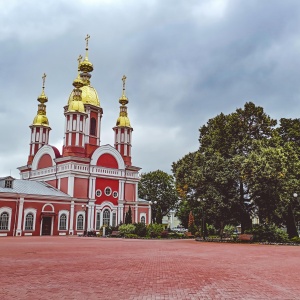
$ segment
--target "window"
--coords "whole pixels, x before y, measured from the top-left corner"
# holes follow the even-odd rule
[[[113,212],[112,217],[112,226],[115,227],[116,225],[116,212]]]
[[[111,188],[109,187],[105,188],[105,192],[104,190],[106,196],[110,196],[112,192]]]
[[[25,221],[25,230],[33,230],[33,225],[34,217],[32,213],[28,213],[26,216]]]
[[[80,214],[79,216],[78,214],[77,221],[77,230],[83,230],[84,226],[83,228],[84,220],[84,218],[82,214]]]
[[[118,192],[114,191],[113,193],[113,197],[116,198],[118,197]]]
[[[95,195],[98,197],[100,197],[102,193],[101,190],[97,189],[99,190],[96,190]]]
[[[9,214],[7,212],[3,212],[0,216],[0,230],[8,230],[9,228],[8,229],[9,218]]]
[[[142,216],[141,219],[141,223],[144,223],[145,225],[145,216]]]
[[[90,135],[94,135],[95,137],[96,133],[96,120],[95,118],[91,118],[90,129]]]
[[[5,188],[12,188],[12,180],[11,179],[7,179],[6,181],[5,179]]]
[[[96,221],[96,230],[100,230],[100,212],[97,212]]]
[[[109,227],[110,223],[110,212],[107,208],[105,211],[104,209],[103,216],[103,225],[108,225]]]
[[[66,224],[67,222],[67,218],[66,214],[61,214],[59,222],[59,230],[66,230],[67,228]]]

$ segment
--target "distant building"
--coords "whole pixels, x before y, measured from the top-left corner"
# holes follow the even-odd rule
[[[38,111],[30,127],[31,132],[29,154],[27,163],[19,168],[21,180],[14,179],[10,177],[2,178],[0,192],[0,235],[50,235],[77,234],[87,231],[99,230],[102,225],[108,225],[115,226],[124,221],[126,213],[131,206],[133,222],[143,222],[149,225],[151,210],[148,202],[138,198],[139,167],[133,166],[131,153],[133,128],[130,123],[127,111],[128,99],[125,94],[125,75],[122,79],[123,83],[122,95],[119,100],[120,106],[119,116],[113,128],[114,136],[114,146],[108,145],[101,145],[101,124],[103,112],[97,92],[90,82],[93,66],[88,57],[88,36],[86,37],[86,58],[78,57],[78,76],[73,82],[73,87],[64,110],[65,125],[64,130],[64,143],[61,152],[49,143],[50,126],[46,113],[46,103],[48,99],[44,91],[46,75],[44,73],[42,92],[38,99]],[[11,181],[12,187],[6,186]]]

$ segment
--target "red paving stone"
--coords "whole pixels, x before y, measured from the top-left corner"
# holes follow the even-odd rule
[[[121,299],[140,299],[144,300],[173,299],[300,299],[300,247],[235,244],[205,243],[192,240],[140,240],[76,237],[0,237],[0,299]]]

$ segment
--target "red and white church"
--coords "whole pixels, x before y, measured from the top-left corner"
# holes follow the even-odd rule
[[[113,129],[114,135],[114,146],[108,145],[101,145],[101,124],[103,112],[96,89],[92,86],[90,81],[93,65],[88,58],[88,35],[86,41],[86,52],[84,60],[80,55],[78,62],[78,74],[73,83],[73,89],[64,110],[65,123],[63,145],[61,153],[56,147],[49,145],[50,128],[46,112],[46,103],[48,99],[45,93],[45,75],[44,73],[42,93],[38,98],[38,110],[30,129],[30,148],[27,164],[18,168],[20,172],[21,179],[15,179],[11,177],[0,178],[0,236],[47,235],[72,235],[81,234],[85,231],[97,231],[104,225],[116,226],[124,221],[125,215],[130,206],[132,213],[132,222],[143,222],[149,225],[151,217],[151,208],[148,201],[138,198],[139,167],[133,166],[131,154],[133,128],[131,126],[127,111],[128,99],[125,94],[125,75],[122,79],[123,83],[122,95],[119,100],[120,106],[119,116]]]

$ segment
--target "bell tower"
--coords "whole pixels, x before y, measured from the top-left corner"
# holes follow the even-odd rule
[[[125,94],[125,84],[126,78],[125,74],[122,78],[123,84],[122,96],[119,99],[120,105],[121,103],[119,116],[117,120],[116,125],[113,129],[115,133],[115,139],[114,144],[115,148],[119,151],[123,158],[126,166],[132,166],[131,159],[131,149],[132,145],[131,144],[132,134],[133,128],[131,127],[127,112],[127,105],[129,101]]]
[[[46,106],[45,104],[48,100],[47,96],[46,96],[44,91],[45,85],[46,74],[44,73],[42,77],[43,82],[42,91],[41,95],[37,99],[38,103],[39,101],[37,114],[34,119],[32,125],[30,125],[31,132],[30,149],[27,165],[31,165],[34,156],[40,148],[44,145],[49,143],[49,133],[51,129],[49,125],[48,119],[46,115]]]

